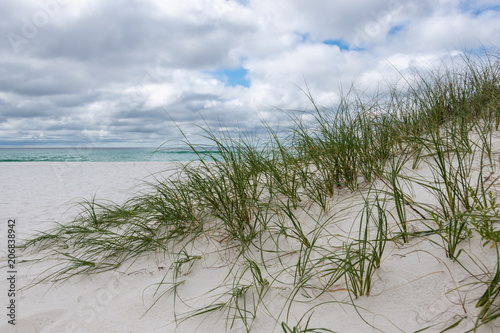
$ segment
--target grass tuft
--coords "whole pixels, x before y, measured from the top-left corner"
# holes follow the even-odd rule
[[[44,258],[57,260],[55,265],[41,275],[38,282],[63,281],[73,277],[113,270],[150,254],[173,258],[167,273],[157,286],[155,304],[170,295],[178,303],[191,310],[174,317],[178,325],[194,317],[224,313],[230,330],[240,323],[250,332],[258,316],[268,316],[285,332],[332,332],[326,328],[309,328],[312,314],[303,325],[300,321],[291,328],[288,323],[294,305],[315,301],[322,296],[345,292],[358,314],[354,299],[370,295],[375,271],[382,267],[387,246],[411,246],[414,238],[441,246],[448,257],[457,262],[465,239],[479,235],[485,244],[496,246],[500,239],[500,207],[497,202],[498,160],[493,141],[500,124],[500,66],[497,55],[486,57],[465,57],[448,68],[432,72],[416,72],[402,79],[408,85],[390,88],[386,94],[378,93],[368,97],[352,87],[331,109],[318,105],[308,87],[303,90],[313,109],[292,115],[292,128],[278,130],[264,124],[265,133],[259,136],[202,126],[203,138],[214,148],[201,151],[180,129],[185,143],[198,157],[197,161],[184,164],[169,177],[147,184],[146,188],[121,205],[93,200],[80,203],[80,214],[71,222],[62,224],[23,243],[24,250],[43,251]],[[206,298],[215,300],[200,308],[183,295],[183,270],[198,269],[193,263],[205,260],[205,255],[191,254],[187,248],[195,248],[200,239],[207,239],[217,247],[226,277],[218,287],[207,292]],[[497,250],[497,263],[486,284],[486,290],[477,302],[479,310],[477,326],[497,319],[500,315],[497,296],[500,292],[500,257]],[[425,202],[417,202],[404,190],[414,187],[424,189],[429,195]],[[418,174],[420,168],[430,168],[432,178],[422,178]],[[279,301],[282,311],[270,314],[269,305]],[[169,292],[159,293],[161,284],[169,285]],[[462,325],[462,319],[447,328]],[[344,207],[347,198],[355,198]]]

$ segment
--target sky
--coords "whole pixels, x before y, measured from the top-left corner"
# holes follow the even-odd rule
[[[214,131],[243,131],[247,133],[259,133],[265,124],[274,128],[285,125],[289,117],[286,110],[306,110],[312,106],[303,91],[309,89],[318,104],[327,107],[335,105],[341,90],[352,84],[367,92],[397,81],[405,71],[417,68],[432,68],[452,55],[479,50],[497,50],[500,45],[500,2],[491,0],[464,1],[456,0],[349,0],[115,0],[66,0],[16,1],[0,0],[0,147],[15,146],[157,146],[165,142],[173,145],[183,132],[193,143],[202,140],[203,129],[209,127]]]

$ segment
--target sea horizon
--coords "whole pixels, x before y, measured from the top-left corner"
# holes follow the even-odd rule
[[[174,162],[191,161],[197,159],[198,155],[191,150],[179,147],[176,148],[140,147],[42,147],[0,147],[0,162],[138,162],[142,161],[169,162]],[[203,153],[209,151],[200,151]]]

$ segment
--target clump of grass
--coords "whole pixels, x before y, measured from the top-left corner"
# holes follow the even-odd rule
[[[206,130],[206,138],[216,146],[217,154],[208,153],[211,161],[202,160],[195,168],[186,168],[184,172],[187,179],[189,188],[194,194],[196,200],[209,209],[211,215],[221,220],[227,233],[234,239],[238,239],[243,245],[249,242],[266,226],[259,223],[259,218],[261,211],[266,209],[266,202],[264,189],[260,185],[262,184],[264,152],[260,150],[251,142],[242,137],[235,141],[226,131],[219,137],[212,131]],[[196,152],[194,145],[189,146]]]
[[[65,280],[70,277],[77,275],[96,273],[118,268],[124,262],[138,257],[146,252],[166,251],[169,241],[176,238],[177,234],[169,234],[162,224],[154,223],[141,213],[135,204],[127,208],[114,205],[105,205],[92,200],[81,203],[82,211],[71,225],[62,225],[49,232],[30,240],[24,244],[25,249],[41,245],[51,249],[57,254],[60,261],[65,263],[62,268],[44,277],[45,280]]]
[[[308,181],[307,171],[301,161],[287,142],[287,139],[280,138],[278,133],[269,126],[266,126],[270,139],[270,144],[268,148],[268,156],[263,160],[264,166],[263,172],[266,180],[265,188],[268,190],[270,195],[279,201],[279,196],[286,198],[292,203],[293,209],[297,209],[302,200],[300,190],[304,188],[304,181]]]
[[[497,263],[495,267],[495,273],[491,277],[487,284],[487,289],[480,298],[476,305],[477,308],[481,308],[478,318],[482,323],[487,323],[494,320],[500,316],[500,305],[495,302],[500,294],[500,257],[497,246]]]
[[[147,191],[139,193],[121,205],[89,201],[81,204],[82,212],[70,224],[63,224],[24,243],[26,249],[48,249],[47,257],[59,259],[59,263],[43,275],[42,280],[64,280],[74,276],[112,270],[149,253],[171,254],[172,282],[160,281],[172,286],[174,301],[182,300],[180,274],[182,266],[192,268],[195,261],[203,260],[203,256],[189,254],[186,247],[202,237],[216,238],[221,250],[236,249],[236,256],[227,256],[224,283],[209,294],[222,291],[211,304],[187,313],[178,322],[194,317],[224,311],[230,329],[239,320],[249,332],[254,321],[266,304],[269,290],[286,290],[282,313],[273,317],[285,332],[317,332],[330,330],[308,328],[310,317],[302,329],[300,323],[291,328],[287,323],[293,305],[340,289],[357,298],[370,295],[374,273],[382,263],[391,228],[387,217],[392,216],[404,244],[412,241],[409,215],[410,209],[417,214],[413,221],[419,221],[428,229],[418,234],[439,235],[448,257],[457,260],[461,251],[460,242],[476,231],[486,242],[497,243],[500,237],[496,227],[500,218],[494,185],[498,179],[492,176],[496,167],[491,134],[500,125],[500,67],[498,62],[480,63],[464,57],[461,68],[428,74],[416,73],[405,90],[393,88],[388,94],[364,95],[353,89],[341,97],[339,104],[329,109],[319,106],[308,89],[304,90],[312,105],[311,122],[292,116],[293,126],[283,133],[268,126],[264,135],[255,136],[204,127],[204,139],[210,142],[214,149],[202,152],[184,136],[186,145],[198,156],[198,160],[184,165],[174,175],[150,184]],[[338,221],[335,211],[336,193],[342,192],[364,197],[363,204],[349,207],[357,213],[351,234],[334,234],[329,229]],[[477,305],[482,308],[479,317],[484,323],[500,316],[496,304],[499,270],[498,265]],[[403,182],[425,187],[438,203],[433,206],[413,201],[404,191]],[[424,162],[432,168],[433,178],[425,180],[404,176],[412,160],[414,169]],[[469,140],[472,131],[480,138],[475,141]],[[377,190],[378,182],[385,184],[384,190]],[[280,320],[286,308],[287,321]]]
[[[360,219],[360,227],[357,240],[351,243],[344,244],[343,257],[340,258],[341,268],[350,292],[357,298],[364,295],[369,295],[372,283],[372,278],[376,269],[380,267],[382,257],[387,241],[387,219],[385,211],[385,202],[376,197],[374,204],[370,203],[368,198],[365,199],[365,204]],[[376,229],[376,234],[374,238],[370,237],[370,227],[373,225]]]
[[[494,166],[485,163],[485,155],[489,155],[489,146],[484,143],[480,145],[469,139],[464,147],[462,140],[446,129],[443,134],[430,133],[429,138],[422,138],[416,139],[426,151],[427,162],[432,169],[434,181],[430,183],[418,182],[432,193],[437,200],[439,209],[432,207],[424,208],[437,227],[427,226],[439,234],[446,245],[446,255],[455,260],[460,253],[457,245],[470,234],[472,223],[479,211],[484,211],[484,206],[487,202],[486,198],[492,184],[485,186],[484,175],[492,175]]]
[[[332,110],[321,110],[316,104],[312,96],[307,92],[314,109],[314,121],[310,123],[304,123],[299,120],[296,121],[296,126],[293,130],[294,137],[292,143],[303,165],[309,165],[313,167],[314,174],[319,174],[322,184],[317,182],[314,186],[320,185],[323,191],[329,198],[333,197],[334,189],[338,187],[346,187],[352,190],[356,190],[362,181],[371,182],[384,167],[387,160],[398,142],[397,132],[390,124],[389,116],[375,114],[378,103],[364,104],[357,96],[347,95],[342,97],[338,106]]]
[[[408,243],[409,241],[408,219],[406,211],[406,205],[409,204],[409,200],[406,196],[402,188],[400,181],[400,175],[405,165],[411,157],[407,152],[405,148],[398,156],[394,155],[389,162],[388,170],[382,175],[382,179],[389,188],[385,193],[391,196],[395,206],[396,210],[397,220],[398,221],[397,225],[400,230],[400,234],[404,243]],[[389,212],[389,214],[393,214]],[[396,218],[392,217],[396,220]]]
[[[496,195],[491,191],[482,191],[483,194],[481,199],[474,195],[474,199],[477,203],[476,213],[471,215],[472,223],[475,229],[484,240],[484,246],[491,242],[494,244],[500,242],[500,231],[497,226],[500,226],[500,206],[496,201]]]

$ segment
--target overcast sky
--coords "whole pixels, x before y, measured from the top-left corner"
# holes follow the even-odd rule
[[[430,67],[454,51],[496,48],[500,45],[500,4],[498,0],[461,1],[457,0],[348,0],[115,0],[44,0],[38,1],[0,0],[0,145],[37,145],[154,146],[180,135],[174,122],[196,141],[195,134],[200,132],[192,125],[206,123],[215,129],[237,127],[257,132],[264,121],[274,126],[287,119],[281,109],[309,108],[307,97],[299,90],[305,88],[305,81],[319,103],[326,106],[334,104],[340,85],[348,86],[352,83],[367,90],[392,79],[410,67]]]

